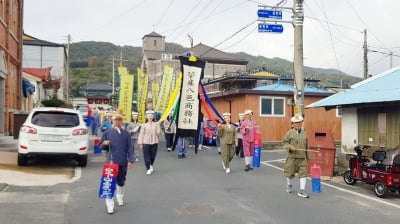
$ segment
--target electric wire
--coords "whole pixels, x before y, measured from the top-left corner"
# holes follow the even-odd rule
[[[171,0],[169,4],[164,12],[158,21],[153,27],[153,32],[161,22],[162,20],[165,16],[169,10],[171,6],[175,1],[176,0]]]
[[[257,19],[249,23],[234,33],[228,37],[226,38],[222,41],[215,45],[211,48],[203,53],[204,54],[199,55],[199,57],[203,56],[204,55],[210,51],[216,48],[220,45],[224,43],[228,40],[232,38],[238,34],[242,31],[250,26],[256,22],[257,22]]]
[[[115,17],[108,21],[109,22],[104,23],[100,26],[99,26],[88,33],[89,34],[83,35],[82,39],[88,38],[86,37],[89,36],[94,33],[108,25],[112,24],[114,22],[122,16],[126,15],[128,12],[132,12],[133,9],[139,6],[145,2],[146,2],[146,0],[142,0],[142,1],[130,7],[126,10],[122,12]]]
[[[332,47],[336,62],[337,66],[338,66],[338,70],[341,71],[337,55],[335,47],[332,36],[329,24],[327,24],[328,30],[330,36],[331,42]],[[325,8],[323,1],[321,0],[321,3],[323,8],[323,12],[326,19],[328,19]]]
[[[191,24],[198,22],[199,21],[195,18],[199,18],[202,14],[206,12],[207,8],[211,6],[211,3],[215,1],[216,0],[210,0],[202,7],[204,8],[201,8],[195,16],[192,17],[194,18],[191,22]],[[180,34],[182,35],[179,35],[180,39],[178,39],[175,41],[179,43],[177,44],[181,44],[185,36],[185,35]],[[186,30],[190,29],[189,28],[193,28],[190,30],[194,30],[195,29],[191,26],[189,27],[183,32],[190,33],[192,32]]]
[[[367,29],[368,29],[368,26],[367,25],[362,18],[358,12],[355,8],[351,3],[349,0],[345,1],[350,5],[350,7],[354,12],[357,16]],[[385,45],[373,32],[369,31],[374,38],[383,45],[385,49],[388,49]]]
[[[194,5],[188,12],[184,18],[180,21],[178,26],[176,27],[179,27],[185,22],[187,18],[191,15],[192,11],[194,11],[202,1],[203,0],[200,0],[196,2],[198,3]],[[173,31],[170,35],[169,33],[168,35],[171,40],[175,40],[177,38],[173,38],[175,33],[176,33],[178,29],[181,29],[179,28],[174,30]]]
[[[256,27],[251,30],[250,31],[250,32],[241,39],[238,41],[228,46],[221,49],[221,50],[225,50],[237,45],[239,43],[246,39],[246,38],[256,30],[257,30],[257,27]]]

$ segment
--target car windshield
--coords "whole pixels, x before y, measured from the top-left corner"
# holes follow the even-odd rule
[[[36,112],[32,117],[32,118],[31,122],[36,125],[44,127],[74,127],[79,125],[79,117],[78,115],[74,113],[46,112]]]

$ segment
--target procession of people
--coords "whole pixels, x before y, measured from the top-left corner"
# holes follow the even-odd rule
[[[107,162],[111,160],[119,164],[119,170],[116,187],[116,201],[119,206],[123,206],[123,195],[127,172],[128,169],[133,167],[133,162],[139,162],[142,158],[145,165],[145,175],[151,175],[155,170],[155,165],[160,137],[163,132],[166,146],[168,152],[177,149],[177,158],[186,158],[191,138],[188,136],[176,136],[176,121],[173,120],[172,114],[169,114],[165,120],[161,121],[156,121],[154,110],[147,110],[145,113],[146,119],[145,123],[140,123],[138,118],[140,113],[132,111],[129,123],[124,123],[123,119],[126,115],[122,114],[120,110],[107,112],[100,118],[101,112],[94,112],[97,121],[104,120],[101,125],[97,124],[101,138],[101,147],[106,153]],[[228,112],[222,114],[223,120],[217,121],[217,136],[219,143],[217,146],[223,169],[227,175],[234,170],[236,172],[241,169],[231,167],[231,163],[236,154],[239,159],[243,160],[245,172],[253,170],[253,162],[255,143],[255,136],[259,131],[258,126],[253,119],[253,110],[247,109],[242,113],[237,114],[239,119],[237,123],[231,121],[232,114]],[[299,115],[295,115],[291,120],[291,127],[285,135],[283,141],[283,148],[287,149],[288,155],[285,163],[284,172],[286,179],[286,193],[292,193],[293,189],[293,178],[298,175],[300,182],[300,188],[297,194],[299,197],[308,198],[309,196],[305,191],[307,172],[307,163],[308,155],[306,151],[300,149],[308,148],[306,132],[302,129],[303,117]],[[106,198],[107,214],[114,214],[114,198]],[[201,147],[202,142],[197,144]],[[204,128],[202,124],[198,126]],[[203,141],[202,137],[199,141]]]

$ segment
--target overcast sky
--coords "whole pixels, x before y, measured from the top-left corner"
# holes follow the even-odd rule
[[[283,23],[284,29],[282,34],[259,33],[257,29],[259,23],[257,13],[260,5],[277,5],[282,0],[123,0],[24,0],[24,32],[39,39],[59,43],[66,43],[68,33],[72,38],[72,42],[89,41],[102,41],[109,42],[119,45],[141,46],[143,36],[154,31],[166,37],[166,41],[189,47],[190,43],[187,34],[193,37],[194,45],[200,43],[228,52],[245,52],[256,56],[261,55],[269,58],[278,57],[293,61],[293,26],[289,23]],[[400,38],[398,12],[400,8],[400,1],[396,0],[304,0],[305,15],[304,30],[304,62],[305,66],[324,68],[334,68],[357,77],[363,77],[363,47],[364,37],[363,30],[367,28],[367,34],[369,67],[369,74],[373,75],[389,69],[392,61],[393,67],[400,64]],[[283,21],[290,21],[293,13],[289,10],[283,10]],[[293,7],[293,0],[283,0],[282,7]],[[392,52],[394,56],[388,56]]]

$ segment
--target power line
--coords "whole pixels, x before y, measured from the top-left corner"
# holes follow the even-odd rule
[[[86,35],[83,36],[83,38],[84,38],[91,35],[91,34],[96,32],[106,26],[110,24],[111,24],[122,16],[130,12],[135,8],[145,2],[146,2],[146,0],[142,0],[142,1],[136,4],[135,4],[131,7],[119,14],[118,15],[102,25],[101,25],[94,29]]]
[[[329,35],[330,33],[330,38],[333,51],[335,57],[336,63],[338,67],[339,71],[341,71],[339,63],[337,56],[335,47],[332,37],[332,35],[329,24],[327,24]],[[326,19],[327,19],[327,15],[326,12],[325,7],[322,0],[321,1],[321,3],[323,8],[323,12]]]
[[[350,5],[351,8],[355,13],[360,20],[364,25],[367,29],[368,27],[367,25],[361,17],[357,10],[354,7],[350,2],[349,0],[345,1]],[[383,47],[384,46],[387,50],[387,48],[383,42],[378,38],[376,37],[378,36],[374,35],[374,33],[369,30],[369,33],[371,33],[377,41],[381,43]]]
[[[236,45],[242,41],[244,40],[258,28],[256,27],[254,28],[246,35],[241,39],[238,41],[224,48],[221,49],[224,50],[225,50],[232,47]]]
[[[228,37],[224,39],[224,40],[213,46],[213,48],[211,48],[205,52],[201,55],[199,57],[203,56],[204,55],[213,49],[217,47],[225,42],[230,39],[237,35],[239,33],[253,24],[259,20],[257,19],[256,19],[252,22],[251,22],[240,29]]]
[[[166,9],[163,14],[158,21],[154,26],[154,30],[155,30],[157,26],[161,23],[162,19],[164,18],[172,4],[176,1],[174,0],[172,0],[169,4],[167,8]]]
[[[182,25],[191,14],[194,9],[203,1],[201,0],[197,1],[197,4],[196,4],[190,9],[186,15],[181,21],[178,26],[178,27]],[[174,29],[176,30],[173,30],[172,34],[169,34],[170,38],[172,39],[174,38],[172,38],[175,33],[176,33],[178,29]]]

